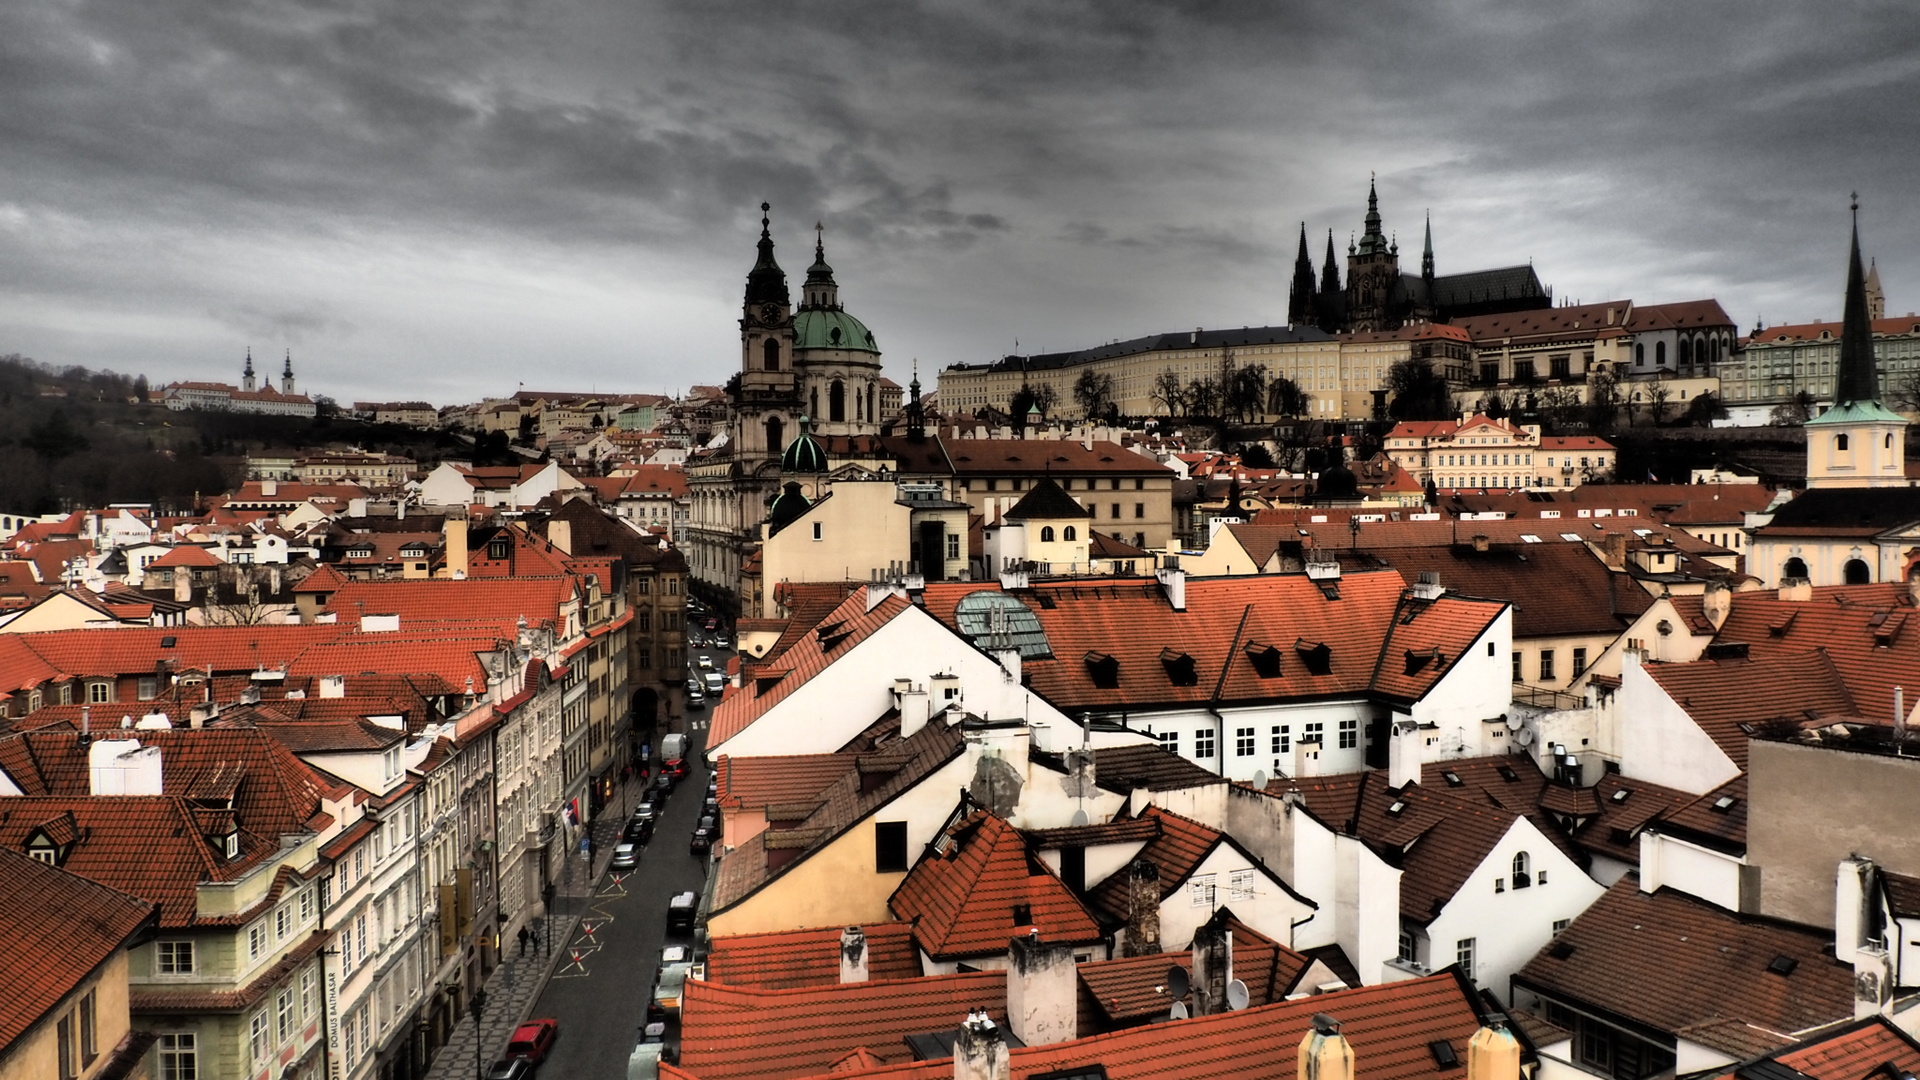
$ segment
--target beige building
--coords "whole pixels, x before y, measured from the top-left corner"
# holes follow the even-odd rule
[[[1424,484],[1430,481],[1440,489],[1485,488],[1570,488],[1612,474],[1618,451],[1611,444],[1595,436],[1542,436],[1538,425],[1517,425],[1475,414],[1457,421],[1411,421],[1399,423],[1386,438],[1386,453],[1394,462]]]
[[[821,481],[821,492],[810,500],[795,480],[775,503],[773,520],[762,526],[761,564],[764,583],[868,581],[883,573],[917,567],[931,581],[956,580],[967,570],[967,504],[947,500],[938,484],[897,484],[890,479]],[[748,613],[752,616],[776,618],[771,601],[775,588],[762,589],[762,609]]]

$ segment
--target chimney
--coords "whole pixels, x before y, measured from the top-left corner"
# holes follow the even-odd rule
[[[1226,988],[1232,980],[1232,935],[1225,918],[1226,909],[1218,909],[1208,921],[1196,930],[1192,943],[1191,964],[1194,1016],[1203,1016],[1227,1011]]]
[[[1521,1080],[1521,1049],[1518,1042],[1507,1029],[1504,1019],[1494,1016],[1469,1039],[1467,1055],[1467,1080]]]
[[[1608,533],[1603,537],[1602,544],[1605,561],[1610,568],[1624,568],[1626,559],[1627,533]]]
[[[1122,957],[1136,957],[1160,953],[1160,930],[1159,907],[1161,900],[1158,866],[1144,859],[1137,859],[1127,869],[1127,912]]]
[[[1839,862],[1836,878],[1834,935],[1836,960],[1843,964],[1855,964],[1858,950],[1875,936],[1873,925],[1877,900],[1872,885],[1876,867],[1872,859],[1855,854]]]
[[[849,926],[842,932],[840,942],[840,984],[868,982],[870,976],[868,944],[864,930],[858,926]]]
[[[1007,680],[1015,686],[1021,685],[1023,677],[1022,658],[1018,648],[993,649],[992,655],[999,664]]]
[[[912,736],[920,731],[926,724],[931,714],[931,707],[928,692],[923,689],[912,689],[910,682],[907,689],[898,691],[898,704],[901,718],[900,737],[904,739]]]
[[[1715,580],[1708,583],[1702,596],[1703,613],[1716,633],[1722,627],[1730,611],[1731,591],[1724,581]]]
[[[1477,553],[1485,553],[1489,551],[1490,547],[1490,541],[1488,536],[1484,534],[1475,534],[1472,538],[1472,549]]]
[[[1312,1029],[1299,1043],[1297,1080],[1354,1080],[1354,1057],[1351,1046],[1341,1034],[1339,1021],[1326,1013],[1316,1013],[1312,1019]]]
[[[562,553],[570,556],[572,552],[571,522],[554,518],[550,518],[546,524],[546,537],[549,542]]]
[[[263,479],[261,482],[261,493],[263,497],[275,497],[277,493],[278,480],[274,479]]]
[[[1391,723],[1389,749],[1389,785],[1396,791],[1408,786],[1418,784],[1422,768],[1422,741],[1418,724],[1412,718],[1397,718]]]
[[[456,579],[464,579],[468,569],[468,529],[464,513],[456,514],[450,510],[443,522],[446,576]]]
[[[344,675],[336,674],[321,676],[318,689],[318,698],[342,698],[346,696],[346,679]]]
[[[1168,602],[1174,611],[1182,612],[1186,611],[1185,594],[1185,576],[1178,555],[1167,555],[1163,567],[1156,575],[1165,591]]]
[[[1012,941],[1006,991],[1008,1023],[1013,1032],[1026,1046],[1038,1046],[1071,1041],[1077,1037],[1077,972],[1071,945],[1042,943],[1037,929]]]
[[[953,1062],[954,1080],[1010,1080],[1011,1075],[1009,1050],[1000,1031],[984,1010],[970,1012],[955,1034]]]
[[[1782,578],[1780,587],[1778,591],[1778,597],[1780,601],[1805,602],[1812,600],[1811,585],[1809,579],[1803,578]]]

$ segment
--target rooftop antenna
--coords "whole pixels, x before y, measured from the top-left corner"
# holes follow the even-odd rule
[[[1246,983],[1239,979],[1232,979],[1226,987],[1226,1000],[1229,1010],[1238,1011],[1247,1008],[1250,1003],[1250,993]]]

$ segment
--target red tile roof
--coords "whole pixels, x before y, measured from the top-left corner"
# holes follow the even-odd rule
[[[760,934],[727,936],[713,939],[707,954],[707,980],[748,989],[771,990],[838,985],[840,976],[841,928],[835,927]],[[911,923],[881,923],[864,926],[870,979],[881,980],[918,978],[923,974]]]
[[[1036,927],[1043,941],[1074,944],[1100,941],[1101,931],[1080,901],[1027,847],[1019,832],[1001,818],[978,810],[951,827],[944,836],[946,844],[918,862],[890,898],[889,906],[898,918],[915,924],[915,939],[925,953],[936,960],[958,960],[1006,953],[1010,939]]]
[[[849,754],[822,754],[750,757],[720,756],[714,765],[718,780],[717,796],[721,806],[729,808],[761,808],[771,803],[790,803],[812,799],[857,766],[857,756]]]
[[[148,564],[147,569],[162,569],[178,567],[199,568],[218,567],[226,564],[205,548],[195,545],[180,545],[174,547],[168,554]]]
[[[1748,797],[1748,774],[1742,774],[1704,794],[1683,803],[1664,815],[1659,824],[1660,831],[1701,842],[1707,846],[1739,854],[1745,854],[1747,841]]]
[[[1171,470],[1151,459],[1107,441],[1093,441],[1090,450],[1077,441],[1063,440],[941,439],[955,476],[961,477],[1016,474],[1030,477],[1037,472],[1054,475],[1111,474],[1170,475]],[[883,440],[891,450],[905,440]]]
[[[0,850],[0,954],[7,957],[8,977],[0,981],[0,1046],[10,1046],[70,993],[82,986],[107,959],[158,918],[155,905],[10,850]]]
[[[1774,1047],[1791,1043],[1800,1032],[1853,1017],[1853,970],[1828,954],[1831,932],[1738,915],[1665,888],[1651,895],[1638,889],[1638,875],[1626,875],[1513,977],[1515,983],[1570,1004],[1597,1008],[1663,1033],[1677,1033],[1709,1021],[1736,1021],[1744,1028],[1757,1029]],[[1709,1045],[1730,1041],[1737,1055],[1755,1031],[1742,1032],[1735,1040],[1729,1033],[1698,1029],[1690,1036]],[[1768,970],[1778,957],[1793,961],[1788,975]]]
[[[1808,601],[1781,600],[1776,591],[1734,593],[1729,613],[1716,639],[1721,642],[1745,642],[1756,661],[1769,662],[1787,652],[1823,651],[1860,715],[1891,718],[1895,685],[1906,684],[1913,701],[1911,672],[1920,668],[1920,609],[1915,608],[1905,582],[1813,588]]]
[[[756,666],[740,688],[714,707],[708,746],[719,748],[833,662],[846,654],[910,606],[904,598],[892,595],[870,610],[866,608],[867,592],[860,589],[844,599],[815,629],[774,660]]]
[[[1847,692],[1829,652],[1779,652],[1753,658],[1646,665],[1646,673],[1662,688],[1741,770],[1747,766],[1749,730],[1776,720],[1800,722],[1821,717],[1859,715],[1854,698]]]
[[[1080,964],[1077,970],[1083,1008],[1082,1035],[1163,1019],[1168,1015],[1172,1000],[1163,988],[1170,964],[1191,970],[1192,952],[1182,947],[1170,952]],[[1215,917],[1224,916],[1232,935],[1232,974],[1248,986],[1250,1004],[1257,1006],[1278,1002],[1294,991],[1299,979],[1312,966],[1312,959],[1261,934],[1231,916],[1229,909],[1221,908]]]
[[[1194,871],[1225,838],[1225,834],[1189,819],[1150,805],[1140,817],[1155,821],[1159,826],[1159,832],[1135,857],[1151,863],[1159,870],[1159,886],[1162,900],[1177,893]],[[1089,891],[1088,901],[1114,922],[1124,922],[1127,915],[1127,873],[1114,873]]]
[[[985,1008],[1000,1024],[1005,1022],[1005,972],[996,971],[903,980],[887,980],[786,990],[763,991],[729,986],[709,980],[690,980],[686,986],[681,1033],[681,1069],[704,1080],[772,1080],[821,1074],[858,1047],[865,1047],[881,1063],[898,1064],[914,1060],[904,1037],[927,1032],[951,1032],[970,1009]]]
[[[1920,1044],[1903,1032],[1885,1016],[1873,1016],[1771,1053],[1761,1060],[1777,1064],[1811,1080],[1868,1080],[1872,1077],[1887,1078],[1920,1073]],[[1715,1080],[1733,1080],[1736,1072],[1730,1071]],[[1885,1068],[1893,1066],[1891,1074]]]

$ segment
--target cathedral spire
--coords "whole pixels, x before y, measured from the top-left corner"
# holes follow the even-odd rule
[[[1431,280],[1434,276],[1434,256],[1431,229],[1430,211],[1426,217],[1424,246],[1421,271],[1422,277]]]
[[[1322,293],[1339,293],[1341,289],[1339,265],[1337,259],[1333,230],[1329,229],[1325,258],[1322,270],[1321,287]]]
[[[1308,246],[1305,223],[1301,222],[1298,250],[1289,292],[1288,323],[1295,326],[1305,325],[1313,321],[1314,309],[1315,274]]]
[[[1879,396],[1872,333],[1858,233],[1858,202],[1855,194],[1851,208],[1853,217],[1846,292],[1844,301],[1841,343],[1834,404],[1877,402]]]
[[[1387,242],[1382,230],[1382,221],[1378,206],[1377,190],[1374,178],[1370,175],[1368,205],[1368,210],[1365,220],[1365,231],[1358,245],[1359,254],[1368,254],[1383,253],[1387,251]]]
[[[758,258],[748,277],[744,303],[749,306],[771,303],[785,306],[790,300],[785,276],[775,259],[773,242],[770,235],[770,203],[763,202],[760,206],[762,213],[762,232],[758,244]]]
[[[243,382],[242,389],[250,392],[256,389],[256,378],[252,360],[250,347],[247,347],[245,365],[243,371]]]

